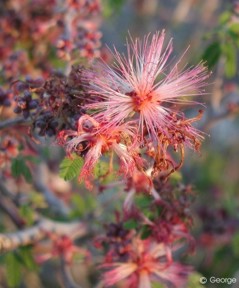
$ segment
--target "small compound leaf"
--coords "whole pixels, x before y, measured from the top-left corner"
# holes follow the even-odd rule
[[[6,260],[6,278],[8,286],[8,287],[13,288],[19,287],[19,286],[21,282],[21,266],[17,258],[14,253],[8,253],[5,258]]]
[[[60,177],[64,179],[66,181],[72,180],[74,178],[79,175],[81,169],[84,163],[84,160],[80,157],[76,155],[73,155],[72,158],[66,157],[63,160],[60,165],[60,174],[59,172]]]
[[[225,73],[226,77],[231,78],[235,76],[237,68],[237,50],[235,46],[232,42],[227,42],[229,43],[225,43],[222,47],[223,54],[225,57],[226,62],[225,63]]]
[[[25,159],[21,157],[17,157],[12,160],[11,166],[11,170],[12,176],[17,178],[22,175],[23,177],[24,175],[25,180],[30,183],[32,180],[32,176],[29,167],[26,165],[25,160]]]
[[[221,46],[219,42],[215,42],[211,44],[206,48],[206,49],[203,54],[202,57],[203,60],[206,61],[206,64],[208,67],[210,69],[216,65],[221,55]]]

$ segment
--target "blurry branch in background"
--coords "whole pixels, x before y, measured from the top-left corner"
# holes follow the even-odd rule
[[[9,198],[14,201],[15,197],[15,195],[5,187],[6,186],[2,183],[3,181],[4,180],[0,179],[0,194],[2,194],[1,196],[3,195]]]
[[[228,110],[218,115],[211,117],[210,118],[205,124],[202,129],[206,132],[209,132],[210,129],[219,122],[228,119],[232,119],[239,115],[239,106],[238,104],[232,105],[234,104],[230,105],[229,104]]]
[[[214,81],[214,85],[212,90],[211,105],[210,118],[208,118],[202,128],[204,132],[209,132],[211,128],[219,122],[228,119],[233,119],[239,115],[239,106],[237,102],[232,102],[227,103],[227,105],[224,104],[224,111],[220,113],[217,112],[222,104],[222,99],[224,99],[228,96],[225,96],[223,91],[224,77],[224,68],[225,61],[224,59],[220,59],[217,64],[216,77]]]
[[[0,121],[0,129],[3,129],[8,128],[15,125],[22,124],[28,121],[22,117],[17,117],[15,118],[9,119],[2,121]]]
[[[60,265],[62,273],[62,277],[64,285],[65,288],[81,288],[81,286],[75,282],[72,276],[72,275],[69,264],[65,261],[64,257],[61,257],[60,260]]]
[[[48,172],[47,171],[47,166],[45,163],[41,163],[37,166],[35,176],[33,180],[33,185],[35,186],[36,190],[42,193],[46,201],[54,212],[59,215],[65,216],[69,216],[70,210],[68,206],[56,196],[54,194],[45,183],[46,176]]]
[[[12,221],[16,226],[18,228],[23,228],[26,223],[25,222],[19,214],[19,212],[18,210],[11,200],[6,197],[2,195],[1,194],[0,209],[3,211],[9,216]]]
[[[179,1],[177,6],[174,12],[173,18],[176,23],[185,21],[190,11],[192,6],[193,6],[195,1],[193,0],[182,0],[184,1]]]
[[[0,234],[0,253],[6,252],[22,246],[33,244],[47,237],[48,233],[53,233],[59,236],[66,235],[72,239],[79,238],[85,236],[87,232],[87,228],[85,224],[79,222],[75,222],[65,223],[58,222],[44,218],[42,218],[37,224],[29,228],[12,233]]]

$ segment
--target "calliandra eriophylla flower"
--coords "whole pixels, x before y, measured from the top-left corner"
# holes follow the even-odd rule
[[[86,73],[86,79],[88,76],[88,87],[92,95],[92,102],[85,106],[94,113],[94,117],[99,121],[107,119],[108,125],[116,125],[121,124],[131,118],[135,119],[137,124],[137,131],[142,140],[147,138],[157,145],[162,142],[162,136],[174,146],[183,142],[189,146],[197,146],[198,142],[196,139],[203,136],[190,124],[200,118],[186,119],[183,113],[175,110],[172,106],[176,104],[181,104],[198,103],[190,101],[189,96],[193,96],[204,93],[205,81],[209,75],[202,62],[195,67],[191,67],[183,71],[179,71],[179,65],[181,58],[170,70],[167,64],[169,58],[172,52],[172,40],[169,41],[168,45],[164,46],[165,31],[144,37],[143,41],[130,39],[127,43],[127,55],[122,55],[114,48],[112,53],[115,61],[112,68],[104,62],[98,64],[98,73],[95,74],[90,72]]]
[[[112,158],[114,153],[118,156],[120,163],[119,172],[128,175],[132,175],[137,168],[143,166],[143,161],[137,152],[137,141],[135,141],[135,129],[127,123],[115,126],[111,126],[106,130],[101,128],[104,123],[99,123],[92,117],[85,114],[79,118],[77,131],[73,130],[64,130],[59,133],[57,142],[65,147],[68,155],[75,153],[81,156],[84,156],[84,163],[79,176],[79,181],[84,180],[87,187],[91,190],[92,186],[91,182],[94,168],[102,155],[106,153],[110,153]],[[113,170],[113,167],[109,167],[110,170]],[[111,166],[114,164],[110,161]],[[113,171],[109,171],[110,174]]]
[[[117,283],[123,281],[124,285],[121,287],[142,288],[151,288],[153,282],[161,283],[167,285],[166,287],[173,287],[178,288],[183,287],[187,279],[188,274],[191,272],[191,267],[183,265],[177,262],[174,262],[172,258],[171,251],[162,243],[157,243],[150,239],[142,240],[136,237],[133,240],[132,246],[129,252],[129,256],[125,262],[118,262],[106,263],[101,266],[104,268],[108,268],[109,270],[103,274],[103,282],[106,287],[111,287]]]

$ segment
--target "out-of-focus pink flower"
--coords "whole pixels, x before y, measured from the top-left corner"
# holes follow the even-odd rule
[[[130,256],[126,262],[121,262],[107,263],[101,266],[112,269],[104,273],[103,280],[106,287],[109,287],[123,280],[125,285],[124,287],[139,288],[150,288],[152,282],[159,282],[165,284],[169,283],[178,288],[181,287],[185,283],[187,274],[190,272],[191,268],[172,261],[171,252],[164,244],[151,241],[151,239],[143,240],[135,238],[133,242],[131,251],[130,252]]]
[[[195,103],[186,98],[200,94],[203,94],[205,81],[208,77],[207,69],[201,63],[195,67],[192,67],[183,71],[178,71],[180,59],[167,74],[167,62],[172,52],[172,41],[163,49],[164,44],[165,32],[160,33],[158,32],[151,36],[146,36],[143,41],[138,40],[127,42],[127,55],[121,55],[115,48],[113,54],[115,59],[114,68],[110,67],[104,63],[98,67],[100,71],[92,80],[92,74],[88,73],[90,82],[89,87],[92,95],[97,95],[98,101],[93,101],[85,107],[89,109],[96,109],[95,117],[99,122],[107,120],[109,126],[114,126],[122,123],[133,116],[138,121],[137,130],[143,140],[146,134],[156,144],[160,143],[159,136],[161,133],[169,138],[176,133],[183,130],[185,141],[191,142],[190,133],[193,137],[200,136],[198,131],[190,125],[190,121],[184,124],[182,129],[182,124],[185,120],[182,113],[173,111],[172,104],[184,104]],[[175,122],[175,112],[178,118]],[[182,117],[183,121],[179,121]]]
[[[50,259],[56,257],[63,257],[65,261],[69,264],[72,260],[75,254],[79,253],[80,254],[84,255],[85,257],[89,257],[89,255],[88,251],[74,245],[73,241],[68,237],[64,235],[58,238],[54,235],[49,235],[52,240],[52,245],[51,249],[40,254],[37,254],[35,258],[37,262],[38,263],[42,263],[49,260]]]

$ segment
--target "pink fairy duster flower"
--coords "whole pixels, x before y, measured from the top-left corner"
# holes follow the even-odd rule
[[[180,104],[197,103],[189,100],[185,100],[185,97],[194,96],[198,94],[204,94],[202,89],[205,85],[205,81],[208,77],[207,69],[201,63],[195,67],[192,67],[183,71],[178,71],[179,60],[167,75],[166,64],[172,52],[172,39],[164,49],[164,45],[165,31],[161,33],[157,32],[151,38],[149,34],[141,41],[137,39],[135,41],[127,42],[127,55],[121,55],[114,47],[113,55],[115,59],[114,68],[109,67],[106,63],[99,65],[100,72],[94,76],[90,72],[85,74],[89,81],[89,89],[92,95],[97,96],[98,101],[93,100],[86,108],[96,110],[95,117],[98,121],[107,120],[109,126],[114,126],[122,123],[133,116],[138,120],[138,133],[143,140],[146,132],[153,142],[159,144],[159,133],[165,135],[170,139],[177,129],[184,133],[185,141],[191,142],[193,137],[200,137],[200,133],[187,122],[183,127],[180,119],[183,113],[175,113],[178,117],[177,122],[173,121],[175,112],[169,105]]]
[[[186,280],[186,276],[191,272],[191,267],[185,266],[173,261],[171,257],[171,251],[162,243],[159,244],[152,241],[151,239],[143,240],[135,238],[131,247],[130,256],[126,262],[105,263],[101,266],[112,269],[104,273],[103,280],[106,287],[114,285],[120,281],[125,281],[125,287],[140,288],[150,288],[152,282],[159,282],[165,284],[170,284],[177,288],[182,287]]]
[[[103,124],[98,123],[95,119],[88,115],[82,115],[78,122],[78,131],[68,130],[60,132],[58,139],[59,143],[66,147],[67,154],[70,154],[74,152],[84,157],[84,163],[78,180],[84,180],[86,185],[89,189],[93,187],[90,182],[94,167],[100,158],[102,154],[109,152],[113,152],[120,158],[120,172],[122,172],[126,175],[132,175],[135,169],[143,165],[142,159],[140,157],[137,152],[137,143],[134,138],[135,134],[134,128],[127,123],[117,126],[111,126],[106,129],[102,129]]]

